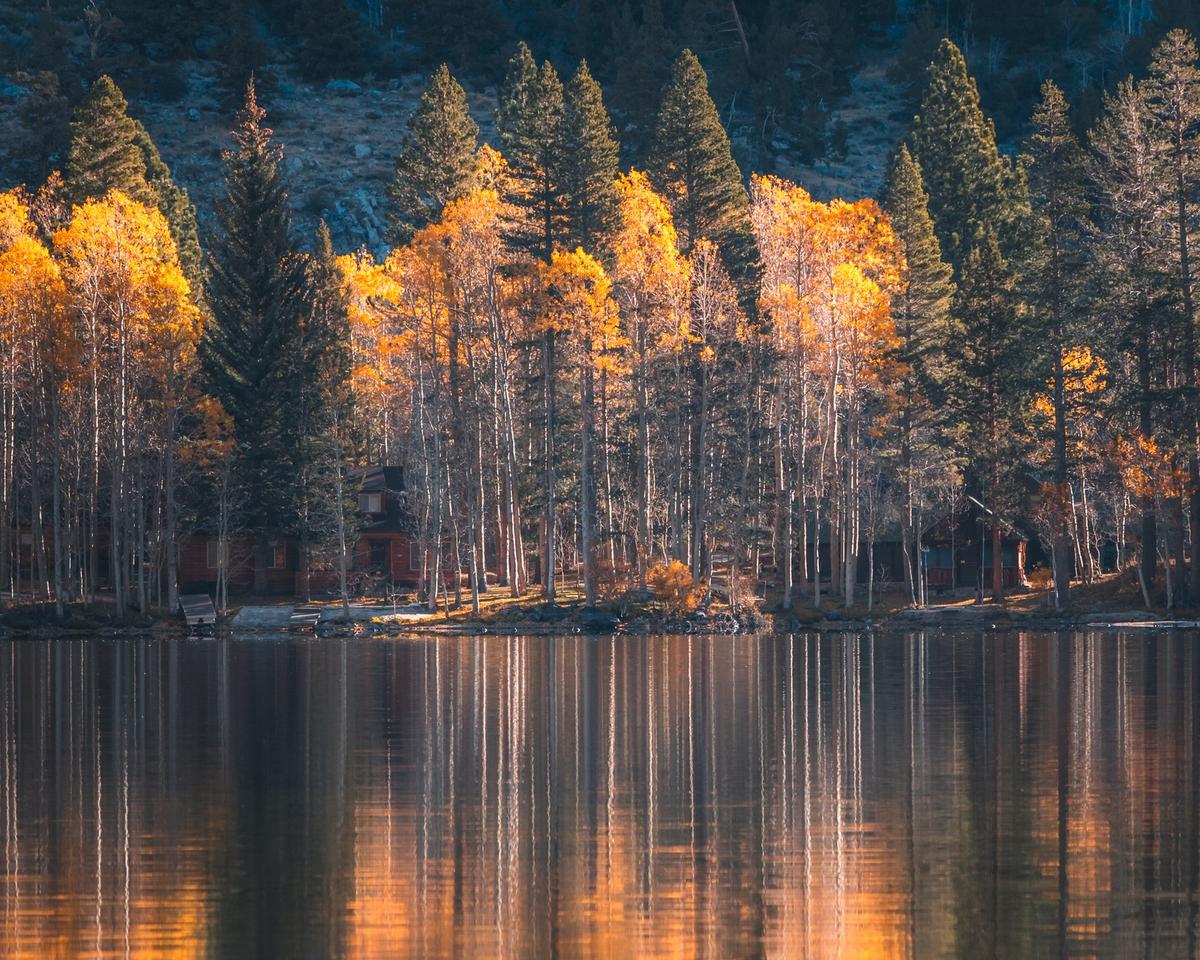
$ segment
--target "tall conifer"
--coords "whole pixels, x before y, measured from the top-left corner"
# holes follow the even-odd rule
[[[1067,351],[1077,344],[1083,318],[1081,281],[1085,264],[1085,227],[1087,216],[1084,155],[1070,124],[1067,103],[1060,89],[1050,80],[1042,85],[1042,98],[1033,115],[1034,132],[1027,143],[1025,160],[1033,212],[1034,251],[1027,259],[1027,299],[1037,318],[1041,344],[1038,368],[1050,385],[1054,411],[1053,442],[1054,523],[1053,546],[1056,599],[1060,609],[1068,606],[1073,555],[1069,509],[1073,501],[1068,462],[1066,374],[1064,364]]]
[[[564,142],[564,92],[561,82],[549,61],[538,68],[528,47],[522,42],[509,64],[497,115],[497,126],[509,165],[511,192],[509,199],[517,215],[507,234],[509,244],[548,265],[554,252],[569,241]],[[543,412],[542,456],[543,460],[542,581],[549,603],[556,598],[556,449],[558,389],[557,337],[553,325],[546,325],[541,337]]]
[[[465,194],[476,183],[475,154],[478,138],[478,126],[469,114],[465,92],[444,63],[434,73],[408,121],[408,128],[397,164],[395,178],[387,189],[391,200],[389,237],[394,244],[406,243],[415,231],[439,219],[446,203]]]
[[[899,343],[897,353],[901,372],[895,390],[898,412],[901,481],[905,492],[902,526],[906,581],[912,603],[924,603],[923,580],[919,575],[920,494],[924,472],[944,464],[953,424],[946,403],[947,388],[953,377],[950,347],[958,332],[951,310],[955,290],[950,266],[944,261],[932,221],[920,169],[906,145],[902,145],[889,171],[883,204],[904,254],[905,271],[892,305]]]
[[[581,61],[566,90],[564,121],[565,162],[564,167],[564,183],[569,219],[570,243],[597,255],[601,254],[606,238],[616,225],[618,214],[617,187],[619,150],[615,127],[606,110],[600,85],[592,76],[585,61]]]
[[[755,297],[757,252],[749,216],[749,198],[730,148],[730,141],[708,91],[708,79],[694,52],[685,49],[673,65],[671,80],[663,92],[649,171],[653,182],[671,206],[682,250],[688,253],[700,239],[711,239],[721,251],[726,268],[737,285],[744,306],[749,306]]]
[[[913,156],[920,165],[929,198],[929,205],[945,257],[958,268],[978,229],[986,224],[995,232],[1003,248],[1009,247],[1015,229],[1012,191],[1015,175],[998,151],[993,122],[981,111],[976,84],[957,45],[944,38],[928,70],[928,84],[919,114],[915,117],[910,139]]]
[[[1148,441],[1156,441],[1164,419],[1164,367],[1161,318],[1168,298],[1162,281],[1169,238],[1157,182],[1157,150],[1145,94],[1129,77],[1104,99],[1104,115],[1090,134],[1092,182],[1095,188],[1097,231],[1091,246],[1095,269],[1089,278],[1095,290],[1094,305],[1104,320],[1105,340],[1113,352],[1125,355],[1128,374],[1114,379],[1122,406],[1134,414],[1127,429]],[[1159,531],[1156,491],[1144,490],[1140,497],[1140,577],[1150,590],[1157,576]]]
[[[966,447],[985,508],[990,511],[992,594],[998,601],[1003,595],[1001,544],[1005,523],[1012,520],[1017,503],[1013,472],[1021,461],[1019,441],[1023,412],[1028,398],[1030,337],[1023,325],[1015,278],[990,227],[983,227],[962,266],[955,310],[963,325],[960,338],[955,347],[959,359],[956,397],[962,421],[966,426]]]
[[[232,418],[241,453],[238,475],[244,505],[243,528],[255,536],[255,592],[265,591],[270,538],[290,528],[290,492],[294,482],[289,431],[293,415],[288,379],[291,352],[295,347],[303,287],[303,266],[292,250],[290,217],[285,189],[280,177],[281,149],[273,143],[251,81],[233,134],[234,148],[225,152],[225,196],[217,205],[218,228],[211,245],[209,299],[213,317],[205,329],[200,353],[209,389]]]
[[[180,263],[198,300],[203,295],[203,265],[195,210],[185,189],[176,184],[145,126],[127,114],[127,103],[117,85],[108,76],[102,76],[93,85],[87,96],[77,109],[71,126],[72,136],[67,166],[67,188],[73,202],[99,198],[113,188],[140,202],[157,207],[167,221],[177,248]]]
[[[548,263],[553,250],[567,242],[565,147],[563,133],[564,109],[564,89],[553,67],[547,60],[539,69],[528,47],[523,42],[509,63],[496,120],[504,155],[508,161],[513,192],[509,198],[520,214],[510,233],[510,243]]]
[[[155,199],[148,185],[146,164],[142,149],[138,145],[139,126],[128,116],[126,100],[111,77],[104,75],[96,80],[76,110],[71,125],[71,141],[66,168],[66,183],[71,200],[78,204],[89,198],[99,198],[112,189],[118,189],[132,199],[145,203],[153,203]]]

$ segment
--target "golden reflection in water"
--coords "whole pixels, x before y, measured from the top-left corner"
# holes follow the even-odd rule
[[[228,641],[11,644],[0,650],[0,952],[4,957],[764,957],[1189,956],[1196,951],[1200,853],[1196,637],[1187,635],[1000,635],[676,638],[445,638],[396,642]]]

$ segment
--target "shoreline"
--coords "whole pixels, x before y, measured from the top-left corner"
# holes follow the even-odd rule
[[[40,640],[191,639],[208,637],[257,638],[312,637],[316,639],[384,639],[432,636],[617,636],[638,637],[683,635],[708,636],[872,633],[891,634],[929,631],[1034,632],[1141,630],[1200,630],[1200,619],[1169,616],[1137,610],[1088,612],[1063,615],[989,607],[980,605],[906,609],[876,617],[846,616],[835,610],[816,620],[808,610],[803,618],[781,614],[758,616],[746,625],[730,615],[708,618],[673,618],[643,614],[622,618],[608,613],[592,618],[567,608],[556,608],[561,614],[552,618],[531,616],[501,620],[479,620],[468,617],[447,619],[442,615],[400,615],[362,610],[348,621],[340,616],[340,608],[331,607],[314,630],[289,629],[286,622],[291,606],[242,607],[235,616],[226,617],[213,629],[190,633],[177,616],[126,625],[89,623],[75,626],[50,622],[17,626],[0,625],[0,640]],[[243,616],[248,609],[257,615]]]

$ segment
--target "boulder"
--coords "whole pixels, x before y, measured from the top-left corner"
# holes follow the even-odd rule
[[[355,143],[352,148],[354,156],[358,159],[365,159],[370,157],[372,153],[372,149],[368,144],[362,143]]]
[[[332,79],[325,86],[326,91],[341,96],[356,96],[362,92],[362,86],[352,80],[344,79]]]

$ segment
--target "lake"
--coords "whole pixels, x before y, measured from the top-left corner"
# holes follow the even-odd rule
[[[566,638],[256,639],[21,641],[0,645],[0,955],[9,958],[88,957],[518,957],[1190,957],[1200,943],[1200,637],[1191,632]]]

